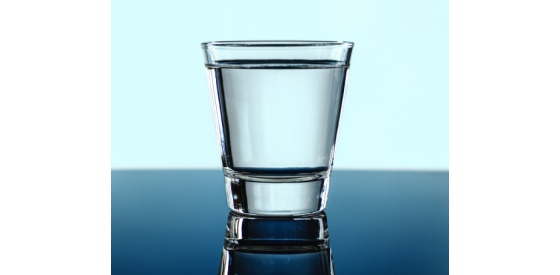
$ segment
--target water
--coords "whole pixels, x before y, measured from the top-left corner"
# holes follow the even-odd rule
[[[207,66],[207,72],[212,94],[216,122],[222,153],[223,166],[236,171],[260,174],[292,174],[325,171],[330,169],[334,153],[337,130],[342,103],[346,76],[348,68],[339,63],[327,60],[316,61],[294,60],[268,60],[248,61],[224,61],[212,66]]]

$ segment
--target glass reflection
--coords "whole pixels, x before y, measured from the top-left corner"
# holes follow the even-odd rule
[[[319,274],[334,274],[334,270],[329,239],[326,213],[322,212],[314,215],[302,217],[254,217],[242,216],[230,211],[228,218],[226,233],[219,274],[226,275],[281,274],[298,274],[302,275]]]

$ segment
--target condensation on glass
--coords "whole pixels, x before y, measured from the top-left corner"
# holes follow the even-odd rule
[[[229,207],[235,212],[252,215],[301,215],[322,211],[326,206],[331,171],[333,163],[337,133],[345,90],[353,43],[330,41],[226,41],[202,43],[222,161]]]

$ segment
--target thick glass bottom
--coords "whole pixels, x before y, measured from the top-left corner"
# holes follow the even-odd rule
[[[325,209],[327,203],[329,184],[330,170],[313,173],[271,175],[270,174],[264,175],[260,174],[236,172],[228,168],[224,168],[228,204],[231,210],[246,215],[281,216],[289,216],[306,215],[319,212]]]

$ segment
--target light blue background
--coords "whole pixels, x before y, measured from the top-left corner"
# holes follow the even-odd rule
[[[339,40],[355,42],[347,91],[338,138],[334,168],[377,169],[448,169],[449,141],[448,82],[448,1],[357,1],[353,0],[319,1],[242,1],[125,1],[113,0],[112,5],[112,168],[220,168],[221,164],[203,61],[201,42],[216,40]]]

